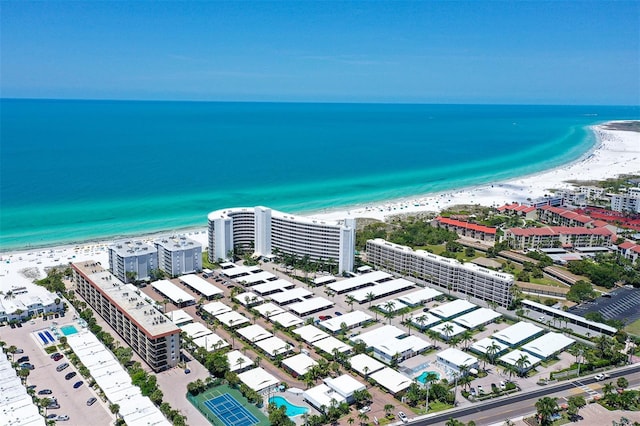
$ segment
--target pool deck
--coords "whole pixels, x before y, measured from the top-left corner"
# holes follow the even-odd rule
[[[302,394],[297,395],[285,390],[281,392],[279,391],[270,393],[269,397],[279,396],[286,399],[290,403],[293,405],[305,407],[309,409],[308,413],[311,417],[311,415],[319,415],[320,413],[303,399]],[[289,417],[298,425],[304,424],[304,415],[299,415],[294,417]],[[265,395],[265,401],[268,401],[268,397]],[[266,411],[266,405],[265,406],[265,413]]]

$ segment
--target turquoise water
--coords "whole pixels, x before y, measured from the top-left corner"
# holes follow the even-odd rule
[[[284,398],[279,396],[275,396],[270,398],[268,402],[276,404],[277,407],[286,406],[286,412],[287,416],[292,417],[298,416],[308,412],[310,410],[306,407],[302,407],[293,405],[289,401]]]
[[[66,325],[61,327],[60,328],[61,332],[66,336],[73,335],[71,334],[75,334],[78,332],[74,325]]]
[[[436,380],[440,380],[440,375],[438,372],[434,371],[424,371],[415,379],[424,385],[426,382],[427,376],[429,373],[433,374],[436,378]]]
[[[640,118],[639,107],[355,104],[170,102],[27,100],[1,100],[0,107],[0,202],[0,250],[42,246],[206,226],[206,214],[212,210],[236,206],[265,205],[296,214],[404,197],[503,180],[551,168],[575,160],[594,146],[595,139],[585,126],[614,119]]]

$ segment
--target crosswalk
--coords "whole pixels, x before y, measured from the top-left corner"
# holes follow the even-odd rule
[[[583,383],[579,381],[573,381],[574,385],[583,392],[588,394],[590,398],[594,398],[600,394],[590,386]]]

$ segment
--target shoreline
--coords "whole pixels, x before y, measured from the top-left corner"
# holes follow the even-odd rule
[[[413,214],[427,212],[437,212],[454,205],[471,205],[498,206],[516,201],[520,202],[541,197],[551,189],[564,189],[572,187],[568,180],[594,181],[615,177],[624,174],[640,174],[640,132],[621,130],[609,130],[605,126],[618,122],[628,122],[633,120],[608,121],[588,128],[595,133],[597,144],[573,162],[537,173],[503,181],[446,191],[365,204],[346,206],[324,211],[307,212],[298,215],[325,220],[338,220],[346,218],[365,218],[381,220],[400,214]],[[208,238],[206,225],[157,232],[58,244],[10,249],[0,253],[0,282],[12,281],[9,285],[24,283],[22,271],[26,269],[36,269],[40,277],[44,277],[44,268],[90,259],[108,263],[107,246],[115,241],[133,239],[149,241],[161,237],[179,235],[194,239],[206,247]]]

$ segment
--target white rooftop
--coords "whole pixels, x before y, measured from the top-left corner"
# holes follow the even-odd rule
[[[243,305],[246,306],[256,303],[261,303],[264,299],[260,296],[259,296],[252,292],[245,292],[234,296],[234,299]]]
[[[152,287],[172,301],[173,303],[195,302],[195,298],[188,293],[171,282],[167,280],[159,280],[151,283]]]
[[[193,321],[193,317],[185,311],[181,309],[179,310],[173,311],[166,313],[166,315],[169,319],[171,321],[175,324],[181,324],[187,322],[191,322]]]
[[[303,393],[304,399],[314,406],[319,409],[322,407],[331,407],[333,403],[337,405],[347,400],[324,383],[306,390]]]
[[[392,280],[380,283],[373,286],[360,289],[349,293],[357,302],[362,303],[366,302],[370,293],[374,295],[374,299],[399,292],[406,289],[415,287],[414,283],[402,278]],[[373,273],[365,274],[366,275],[370,275]]]
[[[256,347],[257,346],[270,356],[274,357],[280,354],[284,354],[291,351],[293,348],[285,341],[278,337],[275,336],[264,339],[255,342]]]
[[[304,316],[313,312],[324,309],[328,308],[334,305],[334,302],[330,301],[323,297],[315,297],[310,299],[305,299],[304,301],[295,303],[288,305],[288,309],[300,316]]]
[[[330,337],[313,342],[313,346],[327,353],[332,355],[335,349],[342,353],[349,352],[352,348],[351,346],[334,337],[330,336]]]
[[[448,319],[461,314],[469,310],[477,308],[475,304],[462,299],[458,299],[453,301],[439,306],[431,309],[429,312],[444,319]]]
[[[426,287],[419,290],[417,290],[399,297],[398,298],[400,301],[411,306],[415,306],[434,299],[444,293],[428,287]]]
[[[281,291],[285,289],[289,289],[295,287],[295,284],[291,282],[281,279],[272,281],[268,281],[264,283],[255,285],[251,287],[251,291],[261,295],[272,293],[275,291]]]
[[[247,340],[251,342],[256,342],[260,340],[266,339],[273,336],[273,334],[266,330],[261,326],[257,324],[252,325],[238,329],[237,332],[243,337]]]
[[[350,375],[344,374],[335,378],[328,377],[323,380],[326,385],[333,389],[343,397],[348,398],[352,396],[355,391],[361,391],[366,389],[366,386]]]
[[[385,279],[392,277],[391,274],[381,271],[375,271],[344,280],[338,281],[327,285],[327,287],[336,292],[339,293],[366,286],[372,286]]]
[[[384,302],[375,305],[376,307],[384,312],[396,312],[407,307],[408,306],[400,301],[401,300],[395,299],[391,299]]]
[[[489,337],[487,337],[473,343],[470,348],[478,352],[485,354],[487,353],[487,349],[493,344],[497,345],[499,349],[496,354],[501,353],[509,348],[509,346]]]
[[[430,329],[438,333],[445,338],[449,338],[454,337],[464,332],[466,329],[450,321],[448,321],[431,327]],[[450,334],[445,333],[445,327],[449,327],[447,326],[451,326],[451,330]]]
[[[254,309],[259,312],[262,316],[266,318],[286,312],[284,309],[275,304],[271,302],[269,302],[256,306]]]
[[[232,311],[217,315],[216,317],[220,322],[229,327],[233,327],[250,322],[250,320],[241,314],[236,311]]]
[[[332,275],[328,275],[324,276],[316,277],[312,282],[316,285],[322,285],[336,281],[336,277]]]
[[[445,350],[438,353],[437,357],[447,361],[450,364],[459,367],[465,365],[470,367],[478,362],[477,358],[467,353],[455,348],[449,348]]]
[[[436,324],[442,321],[442,319],[426,312],[419,311],[412,314],[408,319],[410,321],[415,325],[422,328],[428,328],[435,324]]]
[[[238,350],[234,350],[226,354],[229,365],[230,371],[234,372],[252,365],[255,363],[251,359],[243,354]]]
[[[250,388],[256,391],[256,392],[260,392],[270,387],[275,386],[279,384],[279,380],[261,367],[257,367],[257,368],[238,374],[238,378]]]
[[[334,333],[341,330],[342,322],[346,324],[347,328],[351,328],[358,325],[363,323],[372,319],[372,316],[368,314],[363,311],[353,311],[344,314],[340,316],[337,316],[321,322],[318,324]]]
[[[202,310],[203,309],[208,313],[213,316],[217,316],[217,315],[232,311],[232,308],[223,303],[224,302],[215,301],[202,306]]]
[[[200,322],[195,322],[193,323],[186,324],[180,326],[180,329],[188,335],[192,339],[214,333]]]
[[[543,359],[547,359],[553,355],[564,350],[573,344],[575,340],[559,333],[554,332],[550,332],[522,346],[522,350],[523,350]]]
[[[533,367],[543,360],[529,353],[516,349],[515,349],[499,358],[500,361],[508,364],[513,366],[517,366],[517,362],[522,356],[526,356],[529,363],[522,369],[525,371]]]
[[[404,331],[392,325],[384,325],[374,329],[360,334],[349,339],[351,342],[356,343],[361,340],[365,343],[366,347],[372,347],[380,343],[395,339],[406,334]]]
[[[301,353],[285,359],[281,362],[298,375],[302,375],[306,373],[311,367],[318,364],[314,359],[305,354]]]
[[[265,271],[254,273],[244,276],[238,278],[237,281],[241,283],[246,285],[251,286],[257,283],[267,282],[276,278],[275,274]]]
[[[396,338],[391,338],[385,341],[378,342],[373,346],[376,351],[385,354],[390,358],[397,354],[402,354],[408,351],[415,352],[420,352],[431,346],[428,342],[415,335],[411,335],[400,339]]]
[[[299,325],[304,323],[304,321],[298,317],[294,315],[289,312],[285,312],[280,314],[276,315],[270,317],[270,321],[278,324],[285,328],[288,328]]]
[[[509,327],[494,334],[493,337],[513,347],[543,331],[543,329],[529,322],[521,321]]]
[[[279,304],[285,304],[294,301],[304,301],[306,297],[313,295],[311,291],[300,287],[296,287],[289,290],[284,290],[281,292],[275,293],[268,296],[274,301]]]
[[[220,295],[225,294],[223,290],[208,282],[202,278],[194,274],[189,274],[178,277],[179,279],[195,290],[201,294],[205,297],[209,298],[215,295]]]
[[[354,356],[350,358],[350,363],[352,368],[360,374],[364,376],[370,374],[371,374],[384,368],[385,366],[383,363],[363,353]],[[366,366],[366,372],[364,371]]]
[[[229,346],[229,344],[217,334],[214,333],[206,335],[193,339],[193,342],[198,346],[203,348],[208,352],[217,350],[218,349]]]
[[[241,282],[244,276],[254,273],[262,272],[258,266],[236,266],[234,263],[232,267],[223,267],[221,273],[230,278],[237,278],[237,282]]]
[[[293,330],[293,332],[301,337],[304,341],[308,343],[312,343],[318,340],[323,339],[329,337],[329,334],[323,331],[312,325],[307,325]]]
[[[461,316],[453,319],[452,321],[469,329],[473,329],[485,324],[492,322],[496,319],[501,317],[502,315],[490,309],[486,308],[480,308],[475,310]]]
[[[368,376],[377,382],[381,386],[393,394],[400,392],[408,388],[414,380],[400,373],[389,367],[384,368]]]

